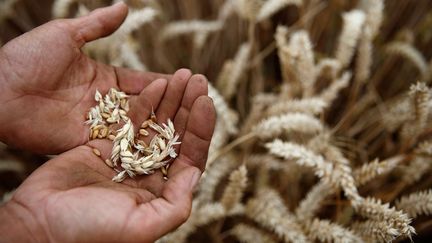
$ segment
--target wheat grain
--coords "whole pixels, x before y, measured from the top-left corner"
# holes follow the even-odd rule
[[[94,148],[93,147],[92,151],[96,156],[100,157],[101,155],[101,153],[98,149]]]
[[[104,161],[106,165],[112,168],[114,167],[114,166],[111,160],[109,159],[107,159]]]

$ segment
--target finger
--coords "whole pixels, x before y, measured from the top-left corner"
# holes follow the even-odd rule
[[[111,34],[118,29],[125,19],[128,12],[128,8],[126,4],[122,2],[118,3],[108,7],[97,9],[85,16],[72,20],[73,29],[76,34],[75,38],[79,47],[82,47],[85,43],[107,36]]]
[[[134,123],[135,127],[138,128],[144,120],[148,119],[153,109],[157,109],[159,106],[163,96],[167,87],[167,80],[163,79],[157,79],[149,85],[137,96],[130,98],[130,110],[128,114],[130,118]]]
[[[127,225],[127,232],[132,232],[136,233],[135,238],[147,242],[153,241],[176,228],[186,221],[190,214],[192,203],[192,193],[199,180],[201,173],[197,168],[192,167],[188,167],[179,172],[175,175],[166,183],[162,193],[162,197],[154,200],[148,203],[139,205],[137,209],[131,214],[130,219]]]
[[[177,112],[174,119],[174,123],[176,131],[180,136],[180,141],[184,134],[186,127],[188,118],[194,102],[198,97],[208,94],[208,82],[205,76],[201,75],[193,75],[187,85],[183,98],[181,106]]]
[[[170,118],[172,119],[175,115],[177,111],[180,106],[187,84],[189,80],[192,75],[189,69],[179,69],[173,76],[171,80],[168,85],[166,92],[160,105],[156,113],[157,118],[159,122],[166,123],[167,119]]]
[[[188,120],[186,128],[180,149],[179,155],[169,170],[169,175],[174,174],[186,165],[197,167],[203,171],[207,160],[208,151],[213,133],[216,119],[215,109],[211,98],[207,96],[200,96],[193,104]]]
[[[120,67],[115,67],[119,88],[123,91],[129,94],[138,94],[146,87],[152,82],[157,79],[165,79],[169,81],[171,79],[172,75],[163,74],[150,72],[143,72],[129,69]]]

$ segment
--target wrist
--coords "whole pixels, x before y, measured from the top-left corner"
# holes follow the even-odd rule
[[[30,211],[20,204],[13,201],[10,201],[4,205],[0,207],[0,233],[1,237],[4,242],[47,242],[47,239],[44,234],[42,229],[37,222]]]

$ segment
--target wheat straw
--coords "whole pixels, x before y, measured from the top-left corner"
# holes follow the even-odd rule
[[[414,47],[410,44],[402,42],[395,42],[388,44],[386,49],[389,54],[398,55],[399,55],[405,58],[413,64],[419,71],[421,75],[422,80],[425,81],[429,78],[429,70],[428,65],[425,59],[421,53]]]

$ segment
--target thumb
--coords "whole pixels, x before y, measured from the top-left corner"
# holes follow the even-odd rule
[[[197,167],[191,166],[187,166],[181,170],[173,175],[168,181],[165,185],[162,193],[162,197],[167,201],[172,204],[178,204],[183,202],[184,205],[176,205],[182,208],[190,208],[191,202],[191,197],[194,190],[199,181],[201,175],[201,171]]]
[[[137,231],[138,239],[145,239],[154,241],[159,238],[178,227],[187,220],[190,214],[192,206],[192,193],[200,178],[201,172],[197,167],[189,166],[181,170],[171,177],[165,185],[162,192],[162,197],[155,199],[148,203],[140,205],[129,218],[130,220],[129,225],[134,225],[139,226]],[[141,229],[147,229],[144,231]]]
[[[119,2],[111,6],[94,10],[87,15],[73,20],[73,26],[74,30],[77,35],[77,41],[80,48],[86,43],[100,38],[105,37],[111,34],[118,29],[125,19],[127,15],[128,11],[127,5],[123,2]]]

